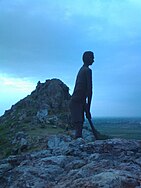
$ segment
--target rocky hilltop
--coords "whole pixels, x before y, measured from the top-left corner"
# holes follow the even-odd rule
[[[70,98],[69,89],[61,80],[57,79],[53,79],[49,80],[45,80],[47,81],[44,83],[40,83],[40,80],[38,83],[35,90],[29,95],[14,105],[12,106],[10,110],[5,111],[5,113],[0,119],[0,123],[3,124],[10,124],[8,125],[12,127],[26,123],[30,123],[30,125],[49,124],[59,124],[62,126],[68,123],[68,103]]]
[[[95,140],[90,128],[84,124],[83,137],[76,140],[73,139],[73,129],[69,124],[70,120],[69,115],[69,102],[70,98],[69,89],[63,82],[57,79],[52,79],[42,83],[38,82],[36,89],[29,95],[12,106],[10,110],[6,111],[4,115],[0,117],[0,188],[81,188],[137,188],[141,187],[141,140],[127,140],[119,138],[108,139],[102,140]]]
[[[69,89],[61,80],[57,79],[48,80],[44,83],[38,82],[35,90],[29,95],[15,104],[9,110],[5,111],[4,115],[0,117],[0,158],[7,156],[11,154],[16,154],[20,153],[24,150],[28,150],[39,149],[45,147],[45,143],[48,135],[56,133],[62,132],[70,125],[69,110],[69,102],[70,98]]]

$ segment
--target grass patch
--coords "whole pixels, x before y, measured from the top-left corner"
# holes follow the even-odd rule
[[[39,127],[34,129],[32,129],[26,132],[31,136],[44,136],[51,135],[55,134],[64,133],[64,129],[59,127],[55,127],[55,128],[52,126],[47,126],[43,128]]]
[[[2,125],[0,125],[0,158],[5,157],[9,155],[11,150],[11,141],[10,143],[12,136],[10,133],[10,130],[8,126]]]

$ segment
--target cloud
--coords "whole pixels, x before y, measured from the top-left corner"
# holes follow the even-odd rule
[[[114,42],[120,41],[120,42],[130,38],[130,39],[134,40],[138,37],[140,36],[141,26],[140,22],[141,23],[140,19],[141,15],[140,8],[141,8],[141,4],[131,1],[82,1],[82,3],[79,2],[81,1],[76,1],[76,3],[72,3],[72,6],[69,7],[69,14],[72,19],[74,19],[74,23],[76,22],[78,23],[82,21],[82,22],[87,29],[86,34],[92,39],[105,42],[106,41],[111,43]]]
[[[6,74],[0,73],[0,86],[1,84],[0,91],[0,102],[1,106],[0,111],[0,115],[2,115],[6,109],[10,109],[11,106],[17,102],[31,93],[35,88],[36,84],[34,80],[30,78],[19,78],[11,76]]]
[[[5,91],[9,93],[13,92],[16,93],[20,92],[23,93],[28,93],[34,89],[35,87],[35,83],[27,78],[19,78],[11,77],[8,75],[4,74],[0,74],[0,86],[1,84],[0,90],[1,94],[4,90]]]
[[[134,7],[132,10],[133,2],[131,1],[100,1],[98,0],[94,1],[90,0],[88,1],[84,0],[82,1],[78,0],[74,2],[70,1],[44,1],[46,0],[38,1],[30,1],[13,0],[10,4],[9,1],[1,1],[1,3],[5,4],[5,9],[1,8],[0,21],[1,32],[0,30],[1,41],[0,48],[2,48],[4,60],[7,52],[10,60],[20,59],[22,61],[40,61],[56,59],[68,57],[67,53],[63,53],[64,49],[67,51],[73,50],[78,52],[80,48],[83,50],[90,43],[106,42],[110,43],[119,41],[121,42],[128,38],[132,38],[133,42],[140,32],[140,12],[134,2]],[[130,13],[132,15],[129,20]]]

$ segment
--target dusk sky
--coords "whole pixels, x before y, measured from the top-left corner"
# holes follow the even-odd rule
[[[72,93],[75,82],[77,72],[82,65],[82,55],[84,51],[89,50],[93,51],[95,55],[95,62],[91,67],[93,74],[93,97],[91,109],[92,115],[95,117],[101,116],[102,117],[108,116],[123,117],[127,117],[141,116],[141,0],[52,0],[0,0],[0,115],[3,115],[4,111],[10,109],[12,105],[32,92],[35,88],[38,81],[45,82],[46,79],[59,78],[70,88],[70,93]]]

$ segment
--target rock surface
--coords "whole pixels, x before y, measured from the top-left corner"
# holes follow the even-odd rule
[[[141,187],[141,141],[128,140],[122,139],[117,139],[99,140],[92,142],[88,142],[80,138],[76,140],[72,140],[72,138],[68,136],[62,135],[53,135],[48,138],[47,145],[46,149],[34,152],[31,152],[21,155],[14,156],[14,155],[0,161],[0,187],[21,188],[79,188],[97,188],[101,187],[108,188],[137,188]]]

